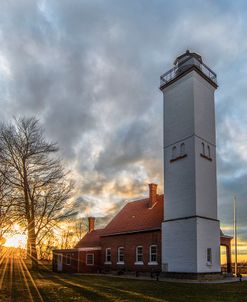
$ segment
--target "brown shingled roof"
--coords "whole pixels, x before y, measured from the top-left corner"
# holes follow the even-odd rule
[[[99,229],[86,233],[84,237],[79,241],[75,247],[75,248],[92,247],[96,247],[100,246],[100,235],[102,235],[104,231],[104,229]]]
[[[89,232],[79,241],[75,248],[89,247],[93,247],[100,246],[100,236],[114,234],[148,230],[155,229],[160,229],[163,218],[163,201],[164,195],[157,195],[157,201],[152,208],[148,207],[149,202],[149,198],[135,201],[127,203],[120,211],[110,222],[104,229],[100,229]]]
[[[122,209],[110,222],[104,229],[104,235],[109,234],[122,233],[147,230],[156,229],[161,229],[161,224],[163,220],[163,206],[164,202],[163,201],[164,195],[157,195],[157,201],[152,208],[148,207],[149,202],[149,198],[135,201],[127,203]]]

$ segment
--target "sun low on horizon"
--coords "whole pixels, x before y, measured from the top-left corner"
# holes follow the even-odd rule
[[[6,233],[4,237],[5,241],[3,245],[3,246],[7,247],[22,248],[26,248],[27,239],[27,235],[21,231],[21,227],[17,224],[14,224],[12,228],[12,232],[10,233]]]
[[[27,239],[26,235],[17,234],[10,237],[7,237],[5,242],[4,245],[6,247],[24,248],[26,248],[26,243]]]

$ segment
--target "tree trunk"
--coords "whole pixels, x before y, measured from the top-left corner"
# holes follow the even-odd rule
[[[28,225],[28,240],[30,244],[29,243],[30,249],[30,256],[32,264],[32,269],[37,270],[38,268],[37,247],[36,249],[36,235],[34,226],[34,222],[35,221],[31,220]]]
[[[32,269],[37,270],[38,268],[38,262],[37,255],[36,242],[35,223],[34,216],[33,201],[29,199],[29,196],[28,191],[29,191],[27,175],[26,164],[24,157],[22,160],[23,165],[23,169],[24,187],[23,186],[24,193],[25,205],[26,215],[28,226],[28,240],[29,246],[28,251],[31,259],[32,265]]]
[[[26,251],[27,259],[30,259],[31,252],[30,245],[29,234],[27,240]]]

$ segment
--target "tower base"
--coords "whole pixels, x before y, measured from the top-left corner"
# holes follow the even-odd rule
[[[167,272],[162,272],[160,276],[166,278],[182,279],[197,280],[205,280],[203,281],[210,280],[220,280],[224,278],[223,274],[218,272],[213,273],[193,273]]]

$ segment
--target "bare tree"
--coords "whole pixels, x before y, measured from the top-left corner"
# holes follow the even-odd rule
[[[37,237],[45,230],[49,231],[49,228],[52,224],[68,198],[71,187],[66,180],[65,173],[60,160],[54,156],[58,150],[56,144],[45,141],[43,130],[40,127],[38,121],[34,118],[22,118],[20,119],[15,119],[14,124],[10,125],[2,124],[0,131],[0,173],[11,188],[12,193],[15,197],[14,205],[14,211],[17,216],[25,225],[27,229],[27,252],[30,256],[32,261],[32,267],[36,269],[38,265],[37,256]]]
[[[5,234],[9,232],[11,229],[14,223],[17,222],[17,217],[12,213],[13,209],[14,197],[12,193],[11,188],[6,180],[6,170],[2,165],[2,174],[0,174],[0,246],[2,246],[5,242],[5,237],[4,239]]]

